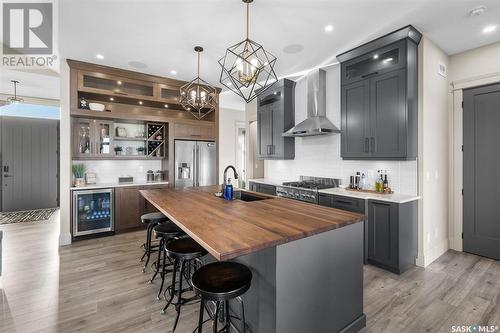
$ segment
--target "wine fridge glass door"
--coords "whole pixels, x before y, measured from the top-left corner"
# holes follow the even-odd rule
[[[105,189],[103,190],[77,191],[72,192],[74,201],[73,206],[73,236],[78,236],[104,232],[114,231],[113,210],[113,189]]]

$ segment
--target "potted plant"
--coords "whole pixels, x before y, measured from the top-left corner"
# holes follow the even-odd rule
[[[75,179],[74,184],[78,187],[83,186],[85,185],[85,181],[84,177],[85,173],[85,165],[83,164],[73,164],[72,167],[73,174]]]
[[[116,146],[114,149],[116,155],[122,155],[123,149],[124,148],[120,146]]]
[[[145,153],[146,148],[144,147],[138,147],[136,148],[138,155],[144,155]]]

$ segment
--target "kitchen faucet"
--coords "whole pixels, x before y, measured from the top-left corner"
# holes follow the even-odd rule
[[[225,187],[227,184],[227,172],[229,169],[233,169],[234,179],[238,179],[238,174],[234,166],[230,165],[224,169],[223,177],[222,192],[223,194],[224,192]]]

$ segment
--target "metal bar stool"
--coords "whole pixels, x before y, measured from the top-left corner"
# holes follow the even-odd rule
[[[145,256],[147,258],[142,270],[143,274],[146,270],[147,266],[149,262],[151,253],[153,252],[154,246],[152,246],[152,232],[154,227],[159,224],[167,222],[169,220],[165,215],[160,212],[152,212],[154,213],[149,213],[141,215],[141,223],[147,224],[147,235],[146,242],[140,246],[144,248],[144,253],[140,260],[143,263]]]
[[[204,266],[199,269],[193,274],[192,281],[192,285],[197,295],[201,296],[199,319],[197,330],[198,333],[202,333],[202,327],[203,323],[209,320],[203,321],[203,317],[205,306],[205,302],[210,301],[215,302],[215,312],[211,319],[213,322],[213,332],[230,332],[231,330],[231,318],[237,319],[241,322],[242,330],[241,332],[246,333],[246,327],[244,305],[240,296],[244,294],[251,286],[252,274],[249,268],[242,264],[234,262],[215,262]],[[240,303],[240,312],[241,318],[235,316],[231,316],[229,306],[229,301],[235,299]],[[224,310],[224,327],[219,331],[217,329],[218,318],[220,314],[220,310]]]
[[[171,241],[185,235],[184,231],[172,222],[170,221],[168,222],[157,225],[153,228],[153,232],[156,239],[160,238],[160,242],[158,248],[158,254],[156,264],[155,271],[149,282],[151,284],[156,277],[160,271],[161,283],[160,288],[156,298],[158,301],[161,297],[161,293],[163,289],[165,277],[167,273],[174,270],[168,270],[167,267],[168,264],[173,265],[169,258],[169,262],[167,265],[167,258],[166,254],[161,255],[165,250],[165,245]]]
[[[166,289],[164,293],[170,292],[170,297],[165,306],[161,312],[163,314],[171,304],[173,304],[177,313],[172,332],[174,332],[176,328],[180,314],[181,306],[200,299],[196,296],[189,298],[183,298],[182,294],[191,289],[190,273],[193,265],[201,267],[201,263],[200,258],[208,253],[207,251],[191,238],[181,238],[172,241],[165,244],[165,251],[169,258],[174,259],[174,268],[173,270],[171,286]],[[188,284],[188,288],[183,289],[183,280],[186,279]],[[178,287],[176,288],[177,272],[179,275],[179,280]],[[177,296],[176,302],[173,302],[175,296]]]

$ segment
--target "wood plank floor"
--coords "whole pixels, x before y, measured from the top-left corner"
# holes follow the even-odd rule
[[[147,284],[150,274],[143,274],[138,259],[141,254],[140,246],[144,237],[144,231],[78,242],[59,249],[57,245],[58,229],[58,213],[50,223],[1,225],[4,232],[3,261],[3,274],[0,280],[0,332],[171,332],[174,310],[170,308],[164,316],[159,313],[165,302],[154,300],[159,283]],[[365,311],[368,320],[366,332],[451,332],[452,325],[500,325],[500,262],[464,253],[449,251],[426,269],[416,267],[401,276],[395,275],[371,266],[365,266]],[[194,305],[183,307],[177,332],[183,333],[192,332],[197,322],[198,307]],[[211,331],[207,324],[205,332]]]

